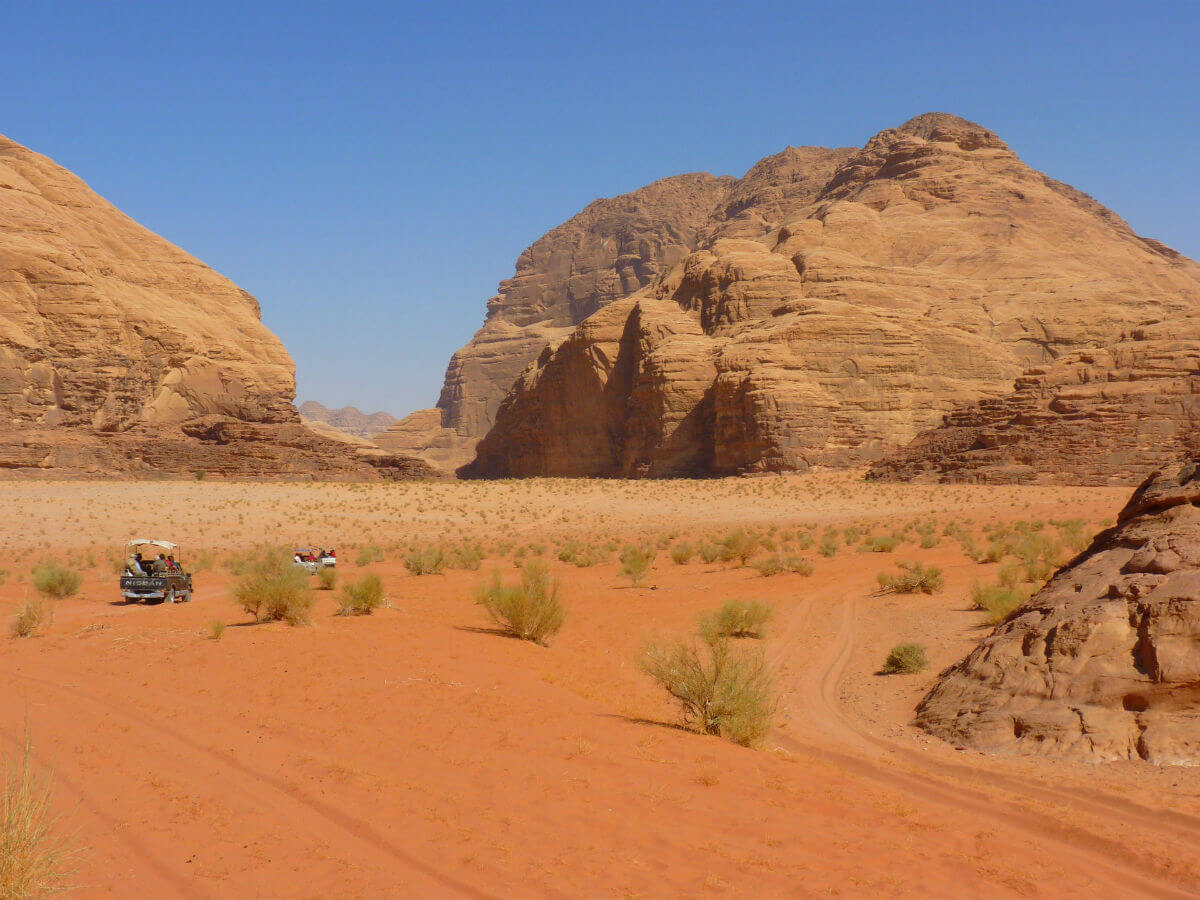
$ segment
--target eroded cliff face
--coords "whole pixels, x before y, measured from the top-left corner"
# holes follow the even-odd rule
[[[335,477],[376,477],[381,470],[432,472],[426,464],[369,449],[364,456],[338,442],[322,440],[301,426],[294,406],[294,364],[280,341],[261,323],[259,306],[252,296],[193,257],[134,222],[64,168],[10,140],[0,137],[0,470],[103,474],[207,471],[232,474],[323,474]]]
[[[929,114],[877,135],[860,151],[819,158],[839,162],[827,175],[802,178],[790,191],[755,192],[745,180],[730,187],[742,199],[721,208],[696,250],[632,295],[598,312],[564,338],[555,337],[513,385],[465,475],[667,475],[800,469],[810,465],[856,465],[885,457],[966,404],[1003,397],[1021,373],[1088,350],[1096,360],[1119,360],[1138,336],[1187,324],[1200,308],[1200,267],[1160,244],[1140,238],[1121,219],[1090,198],[1027,167],[998,137],[983,127],[946,114]],[[807,164],[800,159],[784,184]]]
[[[1097,536],[1092,545],[980,643],[965,660],[946,671],[918,708],[917,725],[949,741],[993,753],[1060,756],[1094,762],[1141,758],[1157,764],[1200,764],[1200,709],[1197,705],[1200,663],[1200,466],[1195,459],[1183,465],[1174,464],[1153,475],[1135,492],[1119,516],[1117,526]]]
[[[792,148],[760,162],[742,179],[697,173],[670,177],[620,197],[596,201],[575,217],[545,235],[521,254],[513,277],[501,283],[498,294],[488,301],[486,323],[450,361],[436,414],[423,410],[374,440],[384,448],[421,453],[451,468],[473,459],[476,442],[491,428],[502,400],[524,368],[548,346],[562,340],[587,317],[616,300],[627,297],[667,273],[690,253],[722,236],[761,237],[776,225],[786,210],[810,201],[851,149]]]

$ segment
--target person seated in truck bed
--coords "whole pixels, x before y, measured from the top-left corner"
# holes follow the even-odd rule
[[[136,553],[128,557],[125,563],[125,570],[126,574],[136,576],[141,576],[145,574],[142,564],[140,553]]]

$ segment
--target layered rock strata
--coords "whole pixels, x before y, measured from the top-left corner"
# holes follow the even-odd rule
[[[1002,400],[1023,371],[1078,378],[1070,359],[1092,367],[1091,380],[1137,381],[1141,370],[1171,368],[1184,378],[1188,364],[1163,337],[1190,325],[1200,307],[1200,266],[1158,243],[1138,236],[1120,218],[1087,196],[1028,167],[991,131],[953,116],[932,113],[878,134],[859,151],[818,158],[833,169],[814,177],[801,161],[786,175],[798,186],[765,196],[749,189],[750,177],[728,187],[742,199],[722,209],[737,211],[700,232],[698,247],[640,289],[600,310],[564,336],[554,336],[513,384],[464,474],[481,476],[721,474],[869,463],[889,456],[959,408]],[[1140,433],[1163,452],[1178,452],[1171,432],[1187,404],[1160,405],[1162,421]],[[1079,442],[1101,441],[1105,419],[1098,410],[1091,436]]]
[[[228,474],[377,478],[381,472],[433,471],[419,460],[322,439],[301,426],[294,405],[294,364],[281,342],[261,323],[258,302],[249,294],[180,249],[137,224],[64,168],[6,138],[0,138],[0,472],[183,474],[202,470]]]
[[[949,741],[993,753],[1061,756],[1091,762],[1142,758],[1154,763],[1195,765],[1200,761],[1200,464],[1195,457],[1188,464],[1170,466],[1146,479],[1119,514],[1117,526],[1097,536],[1091,546],[997,628],[963,661],[945,672],[917,709],[916,724]]]

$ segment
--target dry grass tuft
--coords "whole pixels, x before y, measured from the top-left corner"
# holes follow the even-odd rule
[[[74,846],[71,839],[57,834],[62,819],[53,812],[54,792],[49,778],[34,771],[31,741],[27,734],[22,753],[7,761],[0,800],[0,897],[4,900],[32,900],[64,893],[72,887],[71,882],[81,851]]]
[[[52,621],[52,611],[39,596],[31,598],[26,597],[25,601],[13,618],[11,629],[13,637],[30,637]]]
[[[746,637],[760,639],[765,637],[767,624],[774,615],[774,609],[769,605],[760,601],[748,601],[730,600],[714,612],[700,618],[701,633],[708,637]]]
[[[899,564],[900,573],[896,574],[881,573],[877,576],[881,590],[885,592],[910,594],[917,593],[931,594],[941,589],[945,582],[940,569],[933,566],[927,567],[918,562]]]
[[[292,554],[285,550],[276,549],[261,551],[245,564],[245,572],[233,590],[237,603],[258,622],[282,620],[291,625],[301,625],[310,623],[313,599],[307,571],[292,562]]]
[[[520,585],[506,586],[497,570],[490,580],[479,585],[476,591],[476,602],[485,609],[494,622],[516,637],[543,645],[562,628],[567,614],[560,600],[561,586],[559,579],[552,577],[545,563],[540,560],[532,560],[523,566]]]
[[[344,585],[339,600],[339,615],[368,615],[383,605],[384,599],[383,585],[380,576],[373,572],[369,572],[356,581]]]
[[[773,681],[761,649],[733,648],[729,639],[710,633],[702,639],[680,640],[665,644],[653,643],[646,648],[638,662],[639,666],[680,703],[685,724],[702,733],[717,735],[740,745],[752,746],[761,742],[770,731],[775,708]]]
[[[882,674],[910,674],[922,671],[928,667],[929,661],[924,646],[918,643],[909,642],[898,645],[890,651],[881,670]]]
[[[74,595],[78,592],[82,584],[82,576],[78,573],[55,561],[46,561],[34,567],[32,580],[35,588],[43,595],[60,599]]]

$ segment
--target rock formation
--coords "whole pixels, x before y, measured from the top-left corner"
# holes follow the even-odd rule
[[[420,411],[377,439],[380,446],[402,452],[417,452],[451,468],[473,459],[475,444],[493,425],[499,405],[521,371],[549,344],[557,343],[595,311],[642,288],[669,271],[696,248],[711,242],[715,235],[761,237],[786,210],[808,200],[852,151],[794,147],[760,162],[743,180],[697,173],[670,177],[618,198],[598,200],[569,221],[549,232],[520,254],[514,277],[500,283],[499,293],[488,301],[485,325],[450,361],[436,411]]]
[[[1023,483],[1128,484],[1183,454],[1200,448],[1200,328],[1186,321],[1135,329],[1129,339],[1108,347],[1070,352],[1047,366],[1030,369],[1016,381],[1012,393],[966,405],[944,416],[941,426],[924,432],[902,450],[873,465],[869,477],[881,479]]]
[[[917,724],[948,741],[995,753],[1055,755],[1090,761],[1141,759],[1160,764],[1196,764],[1200,762],[1200,457],[1186,464],[1169,466],[1144,481],[1119,515],[1117,526],[1097,536],[1091,546],[997,628],[962,662],[946,671],[918,708]]]
[[[702,226],[691,220],[672,251],[682,257],[649,279],[621,282],[622,288],[638,288],[568,330],[566,318],[538,319],[521,332],[522,354],[538,353],[496,409],[495,420],[463,474],[486,476],[563,475],[666,475],[798,469],[811,465],[854,465],[881,459],[970,403],[1001,401],[1021,372],[1131,384],[1148,371],[1168,372],[1179,398],[1189,366],[1168,339],[1200,312],[1200,266],[1157,242],[1139,237],[1120,218],[1085,195],[1028,167],[992,131],[953,116],[930,113],[874,137],[860,151],[793,150],[759,164],[741,181],[705,181],[720,197]],[[1175,453],[1186,402],[1155,400],[1150,391],[1142,400],[1155,409],[1155,424],[1129,421],[1128,433]],[[1082,388],[1043,401],[1060,418],[1089,403]],[[538,268],[540,296],[562,297],[563,275]],[[492,387],[508,375],[520,354],[498,350]],[[441,426],[467,421],[443,391]],[[507,303],[496,302],[497,318],[480,335],[510,327]],[[451,368],[491,346],[490,338],[468,345]],[[484,427],[485,403],[463,434]],[[1102,440],[1094,429],[1075,441],[1079,447]],[[1138,451],[1112,456],[1111,472]],[[1098,428],[1110,411],[1096,407],[1093,422]],[[1096,395],[1112,408],[1115,389]],[[558,298],[546,308],[574,310]],[[1050,455],[1056,434],[1042,442]]]
[[[377,477],[381,470],[405,475],[432,472],[426,463],[376,450],[361,455],[344,443],[322,439],[301,426],[294,405],[294,364],[279,340],[262,324],[256,299],[183,251],[140,226],[52,161],[0,136],[0,470],[104,474],[112,473],[319,474],[331,477]]]
[[[299,413],[303,422],[310,427],[319,423],[358,438],[371,438],[401,421],[385,412],[365,413],[353,406],[331,409],[316,401],[307,401],[299,406]]]

